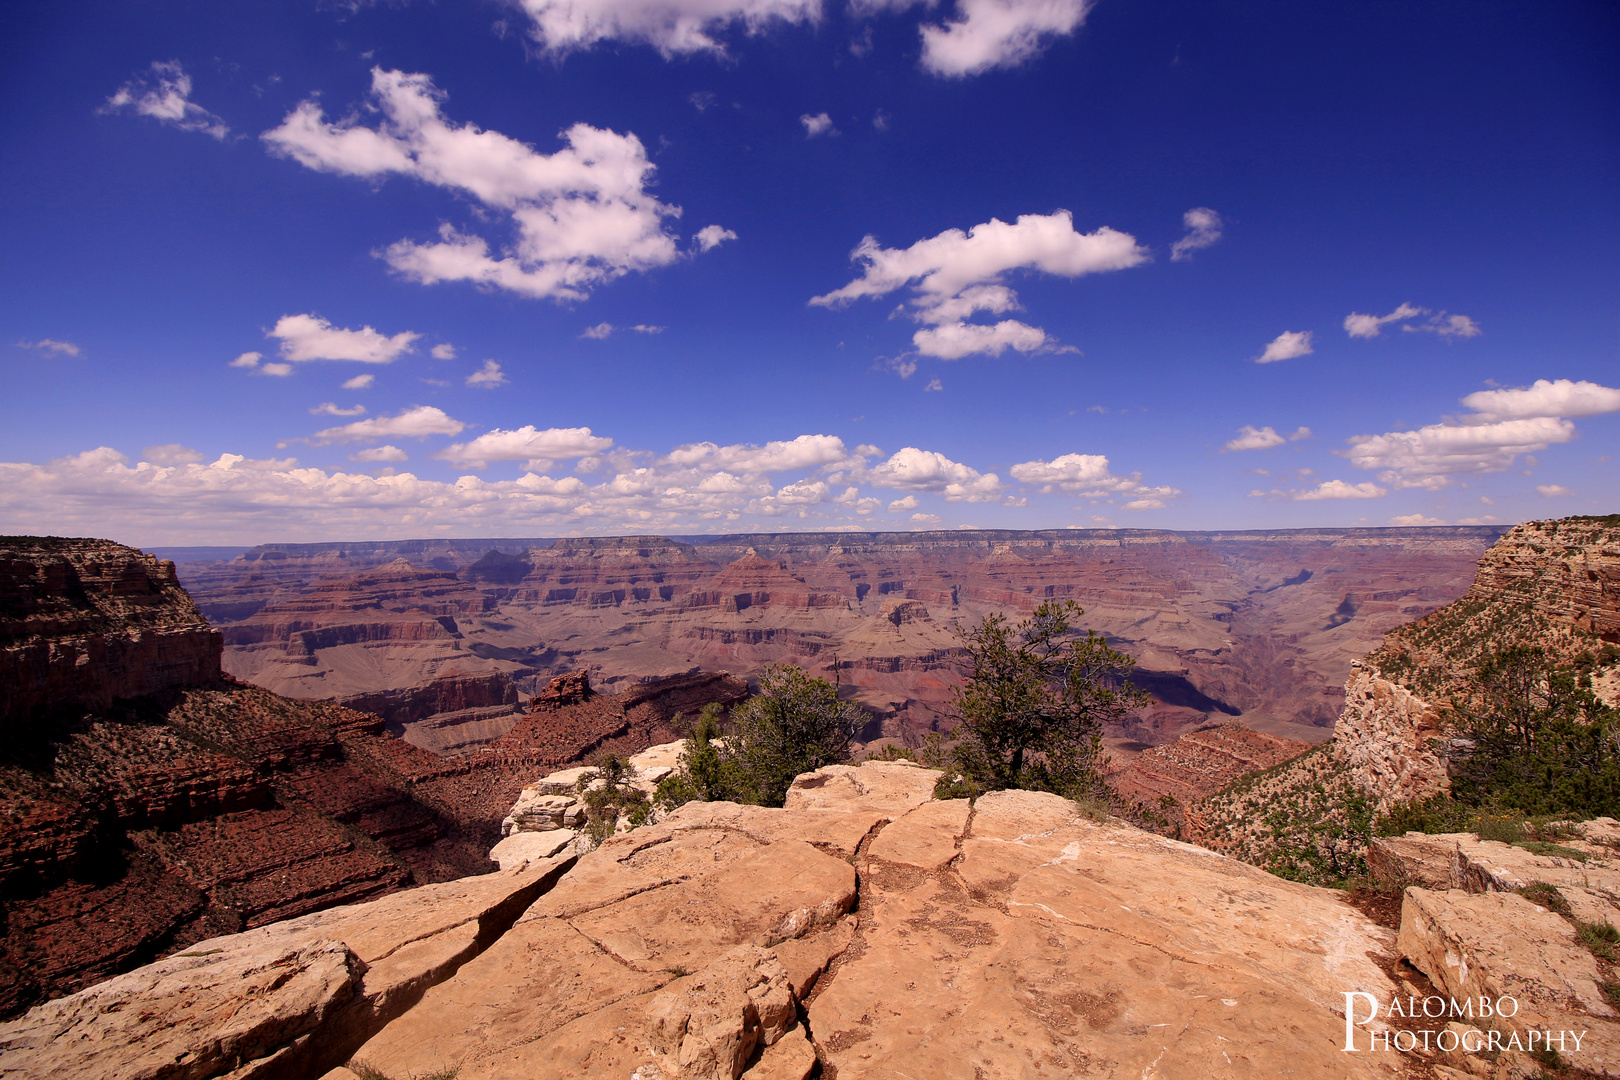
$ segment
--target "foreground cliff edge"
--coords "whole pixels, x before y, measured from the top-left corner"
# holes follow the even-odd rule
[[[1400,1053],[1345,1052],[1344,993],[1361,992],[1386,1003],[1403,991],[1388,975],[1396,938],[1327,891],[1284,881],[1251,866],[1118,823],[1089,821],[1059,797],[1009,790],[968,802],[932,799],[937,773],[906,763],[865,763],[800,776],[783,809],[690,803],[658,824],[618,836],[583,857],[565,855],[218,939],[35,1010],[0,1029],[0,1076],[252,1078],[312,1076],[348,1062],[395,1078],[457,1068],[457,1077],[807,1077],[815,1067],[838,1077],[1112,1076],[1396,1076],[1406,1067]],[[501,909],[524,908],[506,927]]]

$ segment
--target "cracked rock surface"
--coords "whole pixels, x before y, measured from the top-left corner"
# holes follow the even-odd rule
[[[458,1080],[541,1078],[786,1080],[875,1078],[1400,1076],[1408,1064],[1400,1053],[1344,1055],[1343,992],[1362,989],[1388,1001],[1397,991],[1382,968],[1394,955],[1394,937],[1327,891],[1282,881],[1250,866],[1117,823],[1094,823],[1057,796],[1009,791],[967,801],[932,799],[937,773],[906,763],[869,763],[801,776],[784,809],[694,803],[577,858],[559,856],[539,895],[522,894],[522,914],[475,937],[449,907],[432,916],[427,889],[399,894],[339,927],[340,911],[302,922],[301,936],[270,939],[275,927],[210,943],[233,965],[281,949],[313,974],[252,991],[277,1018],[181,1076],[321,1076],[287,1067],[303,1046],[343,1044],[343,1059],[396,1078],[456,1069]],[[85,1007],[73,1076],[161,1075],[125,1067],[137,1044],[111,1037],[126,1021],[190,995],[191,1009],[229,1008],[235,989],[220,977],[161,987],[145,969],[98,988],[94,1010]],[[423,964],[395,1009],[367,1005],[376,1022],[357,1040],[352,1022],[365,1001],[407,978],[380,972],[386,961],[428,947],[455,929],[468,940],[452,961]],[[165,1029],[163,1054],[189,1049],[197,1029]],[[532,882],[538,867],[486,877]],[[328,1060],[328,1080],[350,1080],[354,1074]]]

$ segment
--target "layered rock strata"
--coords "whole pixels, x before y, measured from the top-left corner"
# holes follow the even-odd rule
[[[33,714],[66,708],[105,709],[117,700],[217,678],[223,644],[177,581],[174,565],[108,541],[85,539],[0,537],[0,703],[0,730],[10,729]]]
[[[314,697],[423,685],[448,672],[509,678],[521,694],[535,694],[555,675],[588,666],[598,686],[616,691],[637,678],[713,668],[749,676],[768,662],[792,662],[841,683],[875,714],[864,740],[915,741],[946,722],[943,707],[959,677],[960,641],[952,627],[997,612],[1018,618],[1044,599],[1074,599],[1088,609],[1085,620],[1138,659],[1138,680],[1158,701],[1109,734],[1117,742],[1157,746],[1198,727],[1239,715],[1255,730],[1315,742],[1328,736],[1351,662],[1377,645],[1381,633],[1462,595],[1478,557],[1501,530],[1491,527],[1208,533],[1107,530],[840,535],[790,534],[694,538],[588,538],[522,547],[515,541],[266,546],[229,563],[187,564],[184,571],[208,614],[231,634],[225,662],[231,673],[282,693]],[[456,573],[459,593],[433,574]],[[418,739],[438,750],[439,734]],[[473,592],[493,606],[479,611]]]

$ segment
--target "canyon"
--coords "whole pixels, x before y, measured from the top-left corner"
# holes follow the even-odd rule
[[[228,678],[220,668],[221,640],[175,579],[173,564],[108,541],[4,537],[0,542],[0,771],[0,1016],[206,939],[423,884],[488,872],[502,814],[535,772],[605,749],[629,753],[675,737],[674,715],[741,699],[747,686],[723,675],[699,674],[635,684],[619,695],[596,695],[586,688],[546,701],[475,756],[436,756],[386,733],[381,717],[323,701],[295,701]]]
[[[433,755],[383,731],[383,720],[329,703],[300,702],[178,665],[172,683],[120,699],[117,678],[92,668],[117,650],[120,596],[159,596],[133,603],[132,623],[217,642],[159,561],[101,541],[79,554],[35,548],[19,561],[67,560],[60,575],[76,615],[40,587],[8,612],[12,669],[60,686],[37,657],[79,666],[86,694],[56,710],[18,709],[11,729],[50,746],[56,786],[15,757],[3,771],[13,821],[50,822],[45,797],[113,807],[132,854],[173,847],[172,822],[139,843],[148,809],[170,791],[139,770],[138,718],[173,744],[233,757],[237,775],[266,777],[282,808],[319,812],[317,790],[391,783],[397,807],[456,805],[461,816],[390,850],[402,877],[369,893],[303,895],[272,873],[250,880],[279,903],[146,950],[158,959],[49,1000],[0,1025],[0,1077],[633,1077],[1299,1076],[1528,1079],[1550,1067],[1620,1077],[1620,1018],[1606,988],[1620,984],[1620,966],[1588,941],[1589,924],[1620,921],[1620,820],[1572,825],[1558,845],[1511,846],[1471,834],[1375,838],[1366,861],[1397,903],[1291,881],[1265,871],[1279,811],[1307,830],[1340,784],[1372,806],[1445,788],[1447,703],[1467,686],[1470,666],[1487,650],[1532,641],[1564,658],[1586,657],[1594,688],[1613,701],[1620,645],[1620,521],[1566,519],[1515,528],[1483,557],[1473,586],[1354,662],[1330,740],[1310,748],[1218,713],[1115,772],[1114,785],[1140,802],[1168,794],[1183,811],[1175,822],[1199,847],[1041,792],[992,791],[973,801],[936,798],[936,772],[905,760],[831,766],[796,778],[782,809],[692,802],[594,846],[580,833],[579,769],[551,771],[604,748],[628,755],[644,789],[679,759],[677,712],[741,700],[736,676],[698,670],[600,689],[587,669],[549,676],[506,730],[476,748]],[[788,591],[781,561],[743,552],[717,592],[741,613],[781,596],[815,612],[814,593]],[[233,762],[152,770],[187,786],[184,800],[233,851],[223,804]],[[1513,998],[1515,1014],[1431,1020],[1399,1006],[1448,999]],[[2,866],[23,866],[51,829],[12,827]],[[479,872],[433,879],[454,846],[484,859]],[[4,882],[9,949],[26,875]],[[201,850],[162,867],[164,879],[195,881]],[[288,731],[330,731],[335,746],[313,754]],[[105,891],[107,923],[146,899]],[[231,707],[199,711],[199,695],[237,695]],[[409,568],[379,562],[378,590]],[[1347,994],[1376,1004],[1346,1021]],[[107,884],[86,878],[70,883],[84,896]],[[297,859],[286,833],[267,847]]]
[[[1384,633],[1458,598],[1469,586],[1476,561],[1504,530],[1488,526],[1197,533],[1136,530],[991,531],[498,540],[459,540],[263,545],[226,560],[186,551],[179,577],[223,636],[225,669],[236,677],[294,699],[330,698],[382,715],[391,731],[438,754],[465,754],[498,738],[521,715],[521,702],[559,674],[586,669],[593,685],[610,690],[650,677],[719,669],[747,679],[767,663],[786,660],[835,682],[873,714],[862,744],[914,744],[949,723],[947,700],[961,668],[956,628],[996,612],[1020,618],[1045,599],[1073,599],[1085,607],[1083,621],[1137,660],[1136,680],[1156,701],[1107,733],[1110,747],[1122,764],[1144,749],[1230,719],[1279,739],[1318,744],[1330,736],[1352,661],[1377,647]]]

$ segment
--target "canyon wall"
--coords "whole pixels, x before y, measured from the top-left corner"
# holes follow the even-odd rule
[[[1481,557],[1474,582],[1457,601],[1388,633],[1379,647],[1354,665],[1345,688],[1345,703],[1331,742],[1285,766],[1243,779],[1191,809],[1191,835],[1199,841],[1265,865],[1276,865],[1281,852],[1308,850],[1313,827],[1319,836],[1349,822],[1349,814],[1382,814],[1398,803],[1421,800],[1450,791],[1449,765],[1468,751],[1451,730],[1454,710],[1477,692],[1476,669],[1489,655],[1519,644],[1541,648],[1559,665],[1581,661],[1596,694],[1614,704],[1620,700],[1620,516],[1529,522],[1512,529]]]
[[[9,729],[39,712],[68,707],[103,710],[115,700],[205,681],[218,676],[223,643],[177,582],[174,564],[107,541],[85,539],[0,537],[0,688],[0,730]]]
[[[0,749],[0,1016],[210,937],[380,896],[405,887],[491,871],[486,852],[499,838],[499,820],[530,776],[604,748],[629,753],[671,738],[674,714],[739,699],[747,688],[738,681],[704,673],[632,685],[627,693],[520,714],[509,679],[440,680],[420,694],[382,695],[367,703],[379,713],[430,709],[504,719],[491,747],[472,757],[438,757],[386,733],[384,717],[323,701],[299,701],[236,682],[220,672],[220,642],[165,564],[107,540],[0,539],[0,692],[6,737]],[[463,599],[453,578],[433,570],[413,587],[416,597],[454,609]]]
[[[748,677],[768,662],[789,661],[840,684],[874,716],[862,740],[914,742],[947,722],[944,705],[959,677],[960,641],[954,628],[996,612],[1019,618],[1045,599],[1073,599],[1086,608],[1084,620],[1138,660],[1137,680],[1156,700],[1108,735],[1120,757],[1231,717],[1278,737],[1319,743],[1330,734],[1351,662],[1376,646],[1383,633],[1461,596],[1479,557],[1502,530],[1492,527],[1185,532],[1141,530],[987,531],[569,539],[521,548],[520,541],[414,541],[391,545],[267,545],[230,561],[186,564],[180,572],[206,615],[225,631],[225,668],[238,677],[289,696],[344,698],[428,685],[439,678],[497,675],[530,696],[555,675],[583,668],[606,690],[640,679],[709,668]],[[436,752],[464,753],[498,733],[501,717],[479,716],[459,731],[457,718],[400,718],[403,736]]]

